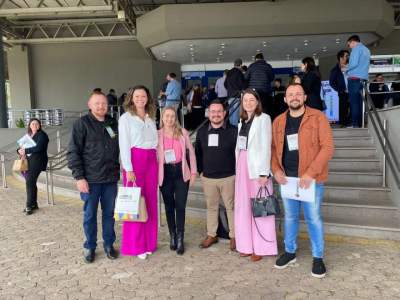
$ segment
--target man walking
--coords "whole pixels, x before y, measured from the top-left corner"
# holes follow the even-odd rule
[[[219,100],[223,103],[227,100],[228,93],[226,88],[225,87],[225,82],[228,71],[229,70],[224,70],[223,77],[221,77],[216,81],[215,88],[215,93],[216,93]]]
[[[109,259],[115,259],[118,255],[117,251],[113,247],[116,237],[114,229],[114,214],[115,200],[117,193],[117,185],[120,169],[119,165],[118,128],[117,122],[112,118],[107,115],[107,98],[102,92],[94,92],[90,97],[88,103],[89,113],[79,119],[74,123],[67,153],[68,166],[72,171],[72,175],[75,179],[77,183],[77,188],[84,203],[83,209],[84,211],[83,226],[86,239],[84,246],[84,261],[91,264],[95,258],[95,251],[97,244],[97,213],[99,201],[101,203],[102,213],[102,222],[103,244],[106,255]]]
[[[348,80],[346,72],[348,64],[349,56],[349,52],[346,50],[340,50],[337,54],[337,58],[338,62],[332,70],[331,69],[329,82],[332,88],[338,93],[339,101],[339,124],[343,127],[347,127],[348,115],[349,108],[348,101],[349,101],[347,84]]]
[[[271,94],[272,90],[271,84],[275,77],[273,70],[271,65],[266,62],[262,53],[257,53],[255,56],[255,62],[251,64],[245,74],[245,79],[248,84],[248,88],[255,89],[260,96],[264,112],[268,114],[273,119],[273,99]]]
[[[164,95],[165,97],[166,95],[166,101],[165,105],[168,106],[172,106],[176,109],[178,109],[181,99],[181,94],[182,90],[181,85],[176,79],[176,74],[174,73],[171,73],[167,74],[166,78],[168,82],[167,87],[165,92],[160,92],[160,96]]]
[[[227,89],[229,109],[229,118],[230,124],[234,126],[238,126],[240,110],[240,102],[241,92],[246,88],[246,84],[243,73],[242,68],[241,70],[242,64],[242,59],[239,58],[234,61],[234,68],[228,71],[225,81],[224,85]]]
[[[358,128],[362,126],[362,115],[363,111],[362,98],[363,81],[368,80],[368,76],[370,60],[370,52],[368,48],[360,42],[360,39],[358,35],[353,35],[348,39],[347,43],[348,47],[352,49],[350,56],[349,63],[347,71],[348,81],[348,87],[352,125],[354,128]]]
[[[234,207],[235,157],[235,151],[237,135],[237,128],[224,121],[226,113],[224,105],[216,100],[209,105],[209,121],[204,126],[200,128],[197,134],[195,147],[197,162],[197,167],[202,179],[204,193],[207,204],[207,238],[201,242],[200,247],[207,248],[218,241],[217,235],[219,204],[221,197],[226,207],[229,228],[230,248],[232,251],[236,249],[234,231],[234,215],[233,211]]]
[[[299,187],[307,190],[315,179],[316,185],[315,202],[303,202],[292,199],[283,199],[284,209],[284,235],[285,253],[276,261],[275,268],[282,269],[296,261],[297,240],[300,209],[303,205],[304,217],[307,225],[310,238],[313,258],[312,276],[319,278],[325,277],[326,269],[323,261],[324,249],[324,237],[323,224],[320,210],[324,191],[324,183],[328,176],[328,162],[333,157],[334,148],[331,128],[325,115],[320,111],[305,106],[306,96],[301,84],[290,84],[286,91],[285,100],[289,108],[288,112],[277,117],[273,123],[272,159],[271,164],[273,173],[276,180],[280,185],[285,185],[287,181],[286,177],[300,177]]]

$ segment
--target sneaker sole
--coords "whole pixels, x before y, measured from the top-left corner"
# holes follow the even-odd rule
[[[286,268],[292,264],[294,264],[296,262],[296,258],[293,259],[286,264],[282,266],[279,266],[275,264],[274,267],[274,268],[278,269],[282,270],[280,269],[284,269]]]
[[[312,277],[318,278],[321,279],[325,277],[326,275],[326,273],[322,274],[316,274],[311,272]]]

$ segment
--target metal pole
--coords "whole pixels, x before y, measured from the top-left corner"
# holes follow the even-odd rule
[[[362,101],[362,128],[365,128],[365,101]],[[363,87],[362,93],[362,97],[366,98],[364,97],[366,97],[366,93],[364,88]]]
[[[61,152],[61,141],[60,132],[58,129],[56,133],[57,135],[57,153]]]
[[[8,109],[6,96],[5,85],[5,69],[4,54],[3,35],[1,29],[0,32],[0,128],[8,128],[7,111]]]
[[[8,186],[7,185],[6,177],[5,162],[5,158],[4,154],[1,154],[1,165],[2,181],[2,185],[5,190]]]
[[[50,170],[50,174],[51,190],[51,195],[52,205],[54,205],[54,187],[53,174],[52,170]]]
[[[386,155],[384,150],[383,157],[383,165],[382,172],[383,170],[382,179],[382,187],[386,187]],[[384,118],[383,123],[384,132],[387,133],[387,120],[385,119]],[[385,149],[386,147],[386,139],[384,134],[383,139],[383,145]]]
[[[48,206],[50,204],[50,200],[49,185],[49,181],[48,170],[46,170],[46,185],[47,201]]]

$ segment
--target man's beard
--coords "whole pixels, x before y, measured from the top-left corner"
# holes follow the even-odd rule
[[[290,103],[289,106],[290,109],[296,111],[301,109],[304,105],[304,103],[302,104],[301,105],[299,100],[298,102],[297,100],[298,104],[294,104]]]

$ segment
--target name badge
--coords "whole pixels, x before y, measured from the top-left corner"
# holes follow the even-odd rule
[[[175,153],[173,149],[169,149],[164,152],[165,156],[165,161],[167,164],[172,163],[176,161],[176,158]]]
[[[209,134],[208,137],[208,146],[211,147],[218,147],[219,145],[219,135],[217,134]]]
[[[116,136],[116,135],[110,126],[106,126],[106,128],[105,126],[106,130],[111,138],[115,138]]]
[[[287,135],[287,142],[289,151],[293,151],[298,150],[298,134],[290,134],[292,135]]]
[[[247,150],[247,137],[245,136],[239,136],[238,141],[238,148],[241,150]]]

